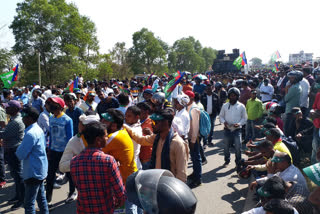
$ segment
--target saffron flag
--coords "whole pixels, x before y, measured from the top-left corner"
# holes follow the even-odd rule
[[[3,81],[4,87],[5,88],[9,89],[10,88],[14,86],[17,80],[18,76],[18,65],[17,63],[16,67],[15,67],[8,72],[0,75],[1,80]]]

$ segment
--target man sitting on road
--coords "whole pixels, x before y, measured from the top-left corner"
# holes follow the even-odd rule
[[[271,158],[271,163],[267,166],[268,170],[268,175],[269,176],[258,179],[250,184],[250,189],[253,190],[259,183],[259,185],[263,185],[266,181],[267,180],[275,174],[282,178],[283,180],[288,181],[295,181],[304,186],[307,187],[307,185],[306,181],[304,177],[298,168],[293,165],[290,156],[286,153],[276,151],[272,159]]]

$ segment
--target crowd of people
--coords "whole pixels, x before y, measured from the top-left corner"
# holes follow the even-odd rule
[[[41,213],[48,213],[52,206],[52,197],[55,190],[68,181],[69,191],[65,204],[77,200],[77,213],[113,213],[116,208],[124,207],[125,213],[142,213],[148,211],[144,202],[138,203],[129,197],[129,190],[126,185],[140,170],[161,169],[171,172],[184,188],[196,188],[202,184],[202,166],[208,162],[204,151],[213,145],[214,129],[217,117],[224,126],[224,166],[229,165],[231,147],[235,150],[236,173],[243,179],[250,177],[254,179],[249,188],[257,192],[258,203],[256,207],[244,213],[301,213],[320,213],[320,81],[320,67],[315,63],[314,68],[306,64],[291,66],[282,65],[279,72],[275,73],[264,70],[251,72],[247,74],[237,73],[185,76],[171,93],[167,93],[165,86],[174,76],[153,77],[146,80],[133,78],[122,80],[84,81],[82,77],[78,77],[78,88],[71,88],[66,85],[42,87],[38,86],[4,89],[1,96],[0,119],[0,188],[6,187],[5,164],[7,164],[15,185],[15,196],[7,202],[14,205],[10,209],[15,210],[23,206],[26,213],[36,213],[36,200]],[[195,213],[195,203],[194,199],[191,204],[175,208],[175,213]],[[305,177],[318,186],[311,194]],[[191,159],[193,172],[187,175],[188,160]],[[299,168],[303,167],[304,176]],[[164,213],[174,213],[167,210]]]

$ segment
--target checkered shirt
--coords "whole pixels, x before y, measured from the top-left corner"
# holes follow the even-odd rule
[[[78,191],[77,210],[78,214],[97,213],[112,214],[116,205],[125,201],[126,197],[125,187],[116,162],[113,157],[104,153],[100,150],[95,148],[88,148],[72,159],[71,162],[70,170],[73,180]]]

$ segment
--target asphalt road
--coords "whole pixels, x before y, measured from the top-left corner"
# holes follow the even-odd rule
[[[214,142],[214,146],[206,149],[205,153],[207,157],[208,162],[209,163],[203,166],[203,184],[193,190],[198,200],[196,214],[211,214],[213,213],[218,214],[241,213],[246,205],[247,209],[252,205],[245,203],[248,191],[248,180],[239,179],[235,171],[235,165],[234,161],[235,157],[232,152],[231,163],[226,168],[222,167],[224,162],[223,151],[223,125],[215,125]],[[56,214],[72,214],[76,213],[76,206],[75,202],[69,204],[65,204],[64,201],[67,197],[68,191],[68,184],[65,184],[61,189],[55,190],[54,189],[53,198],[54,209],[49,213]],[[0,190],[0,213],[11,213],[20,214],[24,213],[24,209],[22,208],[13,212],[9,210],[11,205],[7,205],[7,200],[11,199],[14,195],[14,190],[13,181],[8,173],[7,176],[7,186],[3,189]],[[192,165],[190,161],[188,168],[188,173],[192,173]]]

